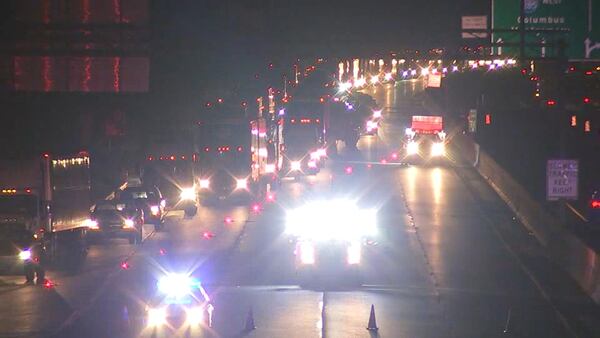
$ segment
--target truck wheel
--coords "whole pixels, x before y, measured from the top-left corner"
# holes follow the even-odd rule
[[[196,215],[197,211],[197,207],[194,205],[193,206],[189,206],[184,209],[184,213],[186,217],[190,217],[190,218]]]
[[[35,276],[35,270],[32,264],[26,264],[24,267],[24,274],[26,279],[26,283],[29,284],[33,284]]]
[[[35,267],[36,279],[36,284],[39,285],[43,285],[45,282],[46,281],[45,276],[45,271],[41,266],[37,266]]]

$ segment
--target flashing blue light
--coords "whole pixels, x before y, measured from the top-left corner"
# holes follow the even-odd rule
[[[186,297],[191,294],[193,289],[201,287],[199,281],[184,274],[170,274],[163,277],[158,281],[157,286],[159,291],[169,297],[172,297],[177,299]]]

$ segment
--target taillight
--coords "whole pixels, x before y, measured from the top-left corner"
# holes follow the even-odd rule
[[[590,203],[590,207],[594,209],[600,209],[600,200],[591,200]]]

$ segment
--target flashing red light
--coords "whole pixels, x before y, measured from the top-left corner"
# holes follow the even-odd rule
[[[55,285],[51,280],[47,279],[45,279],[44,284],[43,283],[44,288],[49,289],[53,288]]]
[[[253,212],[258,213],[261,211],[261,207],[260,204],[256,203],[258,204],[254,204],[252,207]]]
[[[599,209],[600,207],[600,200],[591,200],[590,203],[590,207],[594,209]]]
[[[177,158],[173,155],[171,155],[170,158],[171,161],[175,161],[176,159]]]
[[[556,105],[556,101],[552,99],[550,99],[546,101],[546,104],[549,106],[554,106]]]
[[[27,194],[31,194],[32,193],[32,189],[30,188],[26,188],[25,191]]]
[[[570,66],[569,69],[570,72],[574,72],[576,70],[575,66]]]
[[[485,124],[487,125],[491,125],[491,114],[486,114],[485,117]]]
[[[162,256],[166,255],[167,252],[166,249],[162,248],[159,250],[159,254]]]
[[[224,222],[229,224],[233,223],[233,221],[232,217],[228,216],[224,219]]]
[[[350,166],[346,167],[345,170],[346,174],[350,175],[351,174],[353,173],[353,168]]]
[[[241,104],[242,107],[246,107],[247,106],[247,102],[246,101],[242,101]]]
[[[206,239],[212,239],[215,235],[211,232],[207,231],[203,233],[203,237]]]
[[[372,164],[367,164],[367,168],[370,169],[372,168]]]
[[[526,75],[528,71],[527,68],[522,68],[521,70],[521,74],[524,75]]]
[[[315,123],[319,124],[320,123],[320,119],[315,119]]]
[[[204,150],[205,152],[209,152],[210,150],[210,148],[209,147],[205,147]]]
[[[237,149],[238,152],[242,152],[243,151],[243,147],[242,146],[238,146]]]
[[[186,156],[184,155],[182,155],[181,158],[181,160],[186,160]]]
[[[44,153],[43,156],[45,158],[49,158],[50,155],[48,153]]]
[[[398,158],[398,154],[396,153],[392,153],[391,155],[392,159],[396,160]]]
[[[212,103],[210,102],[206,102],[205,105],[205,107],[210,108],[212,105]]]
[[[296,121],[295,119],[291,119],[291,121],[289,121],[293,124],[297,122]]]
[[[539,77],[537,76],[533,76],[529,79],[532,81],[538,81],[539,79]]]
[[[589,104],[591,101],[592,100],[588,97],[584,97],[583,99],[583,103],[585,104]]]
[[[165,157],[161,156],[160,155],[159,160],[164,160],[164,158]]]
[[[220,105],[221,104],[224,102],[223,98],[218,98],[217,101]]]
[[[322,97],[320,97],[319,101],[321,102],[319,103],[324,103],[325,101],[326,100]]]
[[[147,159],[148,161],[152,161],[155,159],[151,156],[148,156]]]
[[[383,164],[387,164],[387,160],[384,158],[385,159],[381,159],[380,163]]]
[[[589,70],[585,72],[585,75],[589,75],[588,76],[593,74],[594,73],[590,70]]]
[[[268,194],[267,195],[266,201],[267,200],[269,202],[273,202],[275,199],[275,195],[271,193],[270,193]]]
[[[123,270],[128,270],[130,267],[129,263],[127,261],[123,261],[120,265],[120,268]]]

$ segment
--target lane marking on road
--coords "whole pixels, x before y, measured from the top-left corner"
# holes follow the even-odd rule
[[[578,217],[585,222],[589,222],[587,218],[570,203],[568,202],[564,204]]]
[[[74,309],[70,315],[61,323],[51,336],[56,337],[60,337],[61,332],[68,328],[77,320],[83,316],[87,312],[106,290],[108,286],[118,275],[124,271],[121,266],[122,263],[130,261],[144,244],[148,240],[157,232],[153,229],[147,236],[142,239],[142,243],[136,246],[126,255],[124,259],[121,259],[107,276],[100,287],[96,288],[97,292],[86,302],[84,302],[82,306],[77,309]]]

